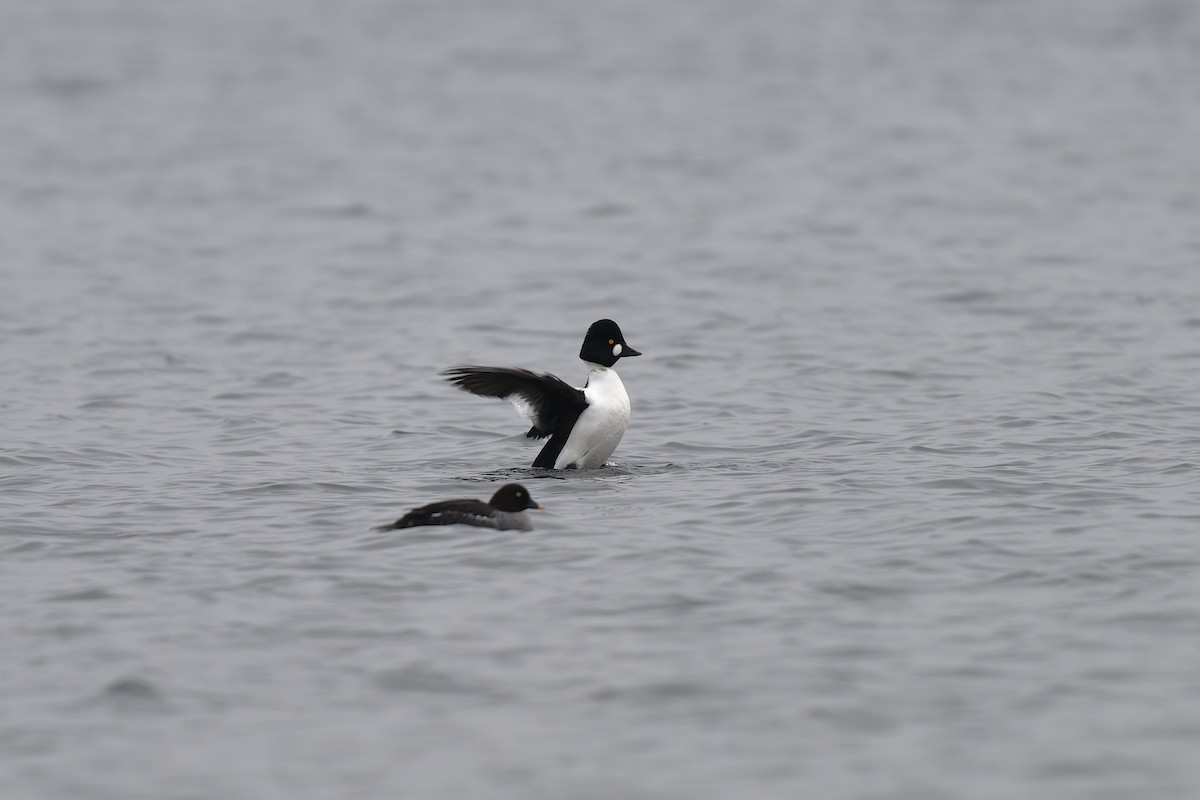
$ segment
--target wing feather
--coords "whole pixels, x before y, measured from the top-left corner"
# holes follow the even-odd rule
[[[553,375],[535,373],[526,369],[479,366],[462,366],[446,370],[441,373],[451,383],[461,389],[481,396],[505,399],[514,403],[520,413],[529,417],[533,425],[526,435],[531,438],[543,438],[554,433],[564,419],[574,420],[588,406],[582,390],[572,387]]]

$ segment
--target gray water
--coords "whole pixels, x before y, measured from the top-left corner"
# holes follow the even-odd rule
[[[1200,5],[1132,0],[845,2],[765,0],[319,2],[315,0],[4,0],[0,9],[0,796],[7,798],[1200,798]],[[436,373],[459,362],[525,366],[583,381],[577,350],[587,324],[612,316],[644,357],[620,362],[634,417],[610,468],[567,475],[528,470],[537,448],[510,407],[452,390]],[[454,496],[484,497],[503,481],[522,480],[546,507],[531,534],[446,528],[373,532],[414,505]]]

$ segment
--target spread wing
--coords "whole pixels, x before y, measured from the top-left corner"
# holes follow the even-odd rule
[[[394,523],[378,526],[378,530],[395,529],[429,525],[445,525],[462,523],[479,527],[500,528],[491,506],[481,501],[469,499],[460,499],[437,502],[410,511]]]
[[[587,405],[583,391],[570,386],[553,375],[536,373],[524,369],[478,366],[461,366],[441,372],[451,383],[464,390],[481,396],[505,399],[513,403],[522,414],[529,417],[533,425],[526,435],[531,438],[543,438],[554,433],[566,424],[567,431]]]

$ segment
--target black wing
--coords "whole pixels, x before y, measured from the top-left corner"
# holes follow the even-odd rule
[[[467,499],[436,502],[410,511],[394,523],[378,526],[378,530],[395,529],[431,525],[467,524],[482,527],[499,528],[498,522],[490,505],[479,500]]]
[[[464,390],[482,396],[511,400],[518,399],[529,405],[533,425],[526,435],[530,438],[543,438],[563,429],[569,431],[580,414],[588,406],[582,390],[572,387],[553,375],[536,373],[523,369],[479,366],[463,366],[446,370],[441,373],[453,384]]]

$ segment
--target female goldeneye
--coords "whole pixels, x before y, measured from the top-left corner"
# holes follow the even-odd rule
[[[627,427],[630,416],[630,402],[624,386],[613,367],[620,358],[642,355],[626,343],[618,325],[608,318],[591,324],[578,355],[588,366],[588,378],[583,389],[573,388],[555,376],[514,368],[471,366],[456,367],[443,372],[450,382],[462,389],[482,396],[509,399],[522,414],[530,418],[532,426],[525,436],[531,438],[551,437],[531,465],[536,468],[594,468],[603,466],[618,445]]]
[[[498,489],[487,503],[473,499],[462,499],[442,501],[411,510],[394,523],[378,526],[375,530],[386,530],[431,525],[463,524],[502,530],[512,529],[526,531],[533,530],[533,524],[525,509],[544,509],[540,503],[534,502],[525,488],[519,484],[507,484]]]

